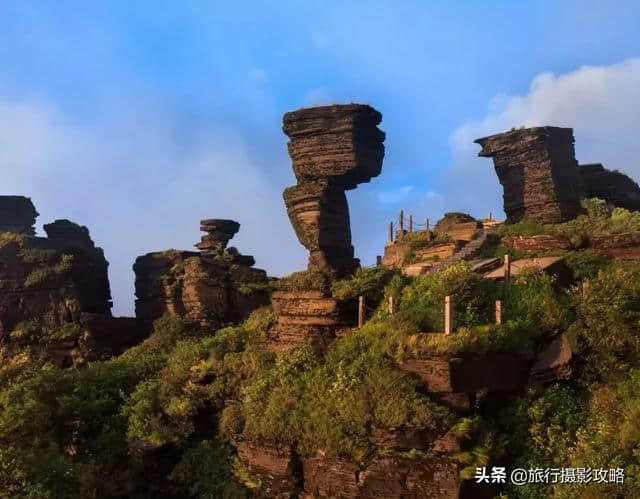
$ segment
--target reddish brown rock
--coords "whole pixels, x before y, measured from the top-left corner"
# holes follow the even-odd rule
[[[240,226],[238,222],[232,220],[218,219],[208,219],[200,221],[202,231],[208,234],[202,237],[201,242],[194,245],[205,254],[222,254],[226,248],[228,243],[239,230]]]
[[[574,150],[573,129],[546,126],[522,129],[515,129],[508,132],[478,139],[474,141],[482,146],[479,156],[492,157],[497,175],[504,189],[504,207],[508,223],[514,223],[526,218],[543,223],[559,223],[575,218],[580,212],[580,177]]]
[[[359,263],[354,257],[351,236],[348,206],[344,190],[355,188],[359,183],[366,182],[380,173],[384,151],[383,143],[385,136],[377,127],[381,120],[381,114],[367,105],[350,104],[301,109],[284,115],[283,131],[290,138],[288,149],[298,184],[285,190],[284,197],[290,219],[300,243],[310,252],[308,269],[328,271],[340,276],[353,272]]]
[[[266,446],[258,445],[251,442],[243,441],[236,444],[237,451],[239,459],[254,473],[260,476],[260,488],[254,492],[254,496],[267,498],[274,497],[282,498],[294,496],[300,489],[300,483],[301,477],[299,461],[290,449],[278,449]]]
[[[517,250],[524,251],[543,251],[562,250],[571,248],[571,244],[568,239],[560,236],[546,235],[536,235],[534,236],[526,236],[504,237],[502,238],[501,243],[503,246]]]
[[[284,352],[300,346],[311,345],[320,353],[326,351],[328,345],[335,337],[337,331],[353,323],[357,309],[350,310],[351,303],[340,302],[333,298],[327,290],[316,289],[300,290],[289,290],[285,288],[272,292],[272,305],[277,322],[274,335],[270,340],[268,348],[275,352]]]
[[[4,331],[10,331],[21,321],[33,320],[48,327],[55,327],[76,320],[81,312],[109,315],[112,306],[107,272],[108,264],[101,248],[95,247],[89,236],[87,229],[67,221],[58,221],[45,227],[53,237],[45,238],[24,235],[9,237],[6,232],[0,243],[0,322]],[[63,225],[66,229],[58,234],[57,229]]]
[[[433,393],[459,393],[474,394],[482,390],[495,391],[517,391],[526,386],[529,369],[528,361],[516,354],[508,352],[490,352],[486,354],[463,357],[453,357],[426,355],[422,357],[405,359],[399,365],[400,369],[417,375],[424,383],[427,390]]]
[[[268,278],[264,270],[252,268],[254,261],[252,257],[241,255],[233,248],[224,249],[238,223],[226,220],[206,220],[201,222],[203,228],[214,234],[217,246],[207,243],[197,245],[204,248],[203,253],[173,250],[151,253],[137,258],[134,267],[136,278],[136,317],[149,322],[165,314],[185,316],[216,329],[224,324],[241,322],[255,309],[269,303]]]
[[[367,498],[379,497],[403,499],[408,498],[427,498],[442,499],[459,497],[461,483],[458,473],[458,463],[450,457],[420,457],[410,458],[378,456],[359,476],[360,494],[356,497]]]
[[[572,371],[571,367],[572,351],[566,334],[561,334],[548,343],[539,353],[531,370],[531,375],[535,378],[546,381],[570,379]]]
[[[382,118],[380,113],[368,105],[350,104],[308,108],[286,113],[283,118],[283,131],[290,139],[288,146],[289,154],[292,160],[294,172],[300,185],[309,180],[326,179],[345,189],[353,189],[360,183],[367,182],[380,173],[383,159],[385,134],[377,128]]]
[[[466,213],[456,212],[447,212],[435,225],[433,229],[435,233],[441,234],[448,233],[456,228],[459,228],[461,224],[480,224],[472,216]],[[478,228],[478,225],[474,226]]]
[[[303,466],[304,488],[305,493],[302,497],[309,499],[324,497],[328,497],[355,498],[359,497],[358,476],[359,478],[359,468],[355,465],[346,461],[338,460],[332,460],[322,457],[304,458],[302,462]]]
[[[584,164],[579,166],[579,170],[582,186],[583,196],[589,198],[599,198],[614,206],[634,210],[640,210],[640,188],[637,183],[628,176],[618,171],[605,169],[602,164]]]
[[[38,214],[30,198],[19,196],[0,196],[0,233],[7,232],[30,235],[35,235],[34,225]]]

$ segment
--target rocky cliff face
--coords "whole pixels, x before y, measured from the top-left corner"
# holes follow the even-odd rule
[[[136,316],[140,319],[151,321],[166,314],[186,316],[214,329],[224,324],[244,320],[255,308],[269,303],[268,279],[265,271],[253,268],[254,260],[251,256],[240,255],[235,248],[226,248],[227,243],[240,228],[236,221],[211,219],[201,221],[201,230],[207,233],[197,245],[201,252],[171,250],[151,253],[137,258],[134,267],[136,278]]]
[[[596,197],[604,200],[609,204],[631,210],[640,210],[640,188],[636,182],[626,175],[620,172],[605,169],[602,164],[585,164],[580,166],[579,170],[582,187],[583,196],[590,198]]]
[[[118,353],[141,340],[146,333],[146,327],[135,319],[115,318],[110,315],[112,305],[107,271],[108,263],[101,248],[95,246],[87,228],[66,220],[58,220],[43,227],[48,237],[35,237],[33,227],[37,213],[30,199],[16,196],[0,196],[0,295],[0,342],[12,352],[27,348],[37,355],[43,355],[57,365],[66,366]]]
[[[290,138],[288,149],[298,184],[285,190],[284,197],[289,217],[299,240],[310,252],[308,270],[334,271],[339,275],[347,275],[357,268],[359,262],[353,258],[349,214],[345,190],[354,189],[359,183],[366,182],[380,173],[384,154],[384,133],[377,128],[381,120],[381,114],[368,105],[349,104],[304,109],[284,114],[283,132]]]
[[[580,177],[574,150],[573,130],[569,128],[549,127],[536,127],[524,129],[516,129],[508,132],[481,138],[474,141],[482,146],[479,156],[493,158],[495,169],[504,190],[504,209],[509,223],[517,222],[525,218],[543,223],[560,223],[576,217],[580,211],[579,199],[580,195]]]
[[[0,327],[9,332],[21,321],[34,320],[51,327],[58,326],[72,319],[75,314],[85,312],[109,315],[112,306],[107,272],[108,265],[101,248],[95,247],[86,229],[66,220],[60,220],[45,226],[49,238],[20,235],[6,232],[0,235]]]

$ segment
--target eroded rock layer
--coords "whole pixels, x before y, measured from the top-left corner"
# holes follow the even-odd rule
[[[354,189],[359,183],[366,182],[380,173],[384,151],[383,141],[386,135],[376,127],[381,120],[381,114],[367,105],[350,104],[303,109],[285,114],[283,129],[290,139],[288,148],[298,185],[285,190],[284,197],[290,219],[299,240],[310,253],[308,269],[330,271],[340,275],[347,275],[355,270],[359,262],[355,259],[351,239],[349,213],[345,190]]]
[[[200,226],[209,234],[196,246],[204,250],[200,252],[170,250],[151,253],[137,258],[134,267],[136,278],[136,316],[140,319],[151,321],[165,314],[186,316],[203,324],[215,328],[225,324],[244,320],[255,308],[269,303],[268,280],[265,270],[253,268],[254,260],[251,256],[240,255],[235,248],[226,248],[227,242],[239,228],[238,222],[219,220],[203,220]]]
[[[543,223],[560,223],[574,218],[580,213],[580,176],[574,150],[573,129],[548,126],[513,130],[475,140],[482,146],[479,156],[492,157],[497,175],[504,189],[504,209],[509,223],[515,223],[525,218]]]
[[[34,320],[47,326],[54,327],[69,321],[76,314],[85,312],[109,315],[112,306],[107,271],[108,264],[101,248],[95,247],[88,234],[87,229],[67,221],[58,221],[45,227],[56,234],[56,228],[62,225],[75,234],[83,234],[86,238],[64,237],[61,233],[55,237],[45,238],[7,233],[0,234],[0,328],[9,333],[21,321]]]

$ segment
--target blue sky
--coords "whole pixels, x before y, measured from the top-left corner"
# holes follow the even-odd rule
[[[281,128],[282,113],[303,106],[351,101],[369,103],[382,112],[387,152],[381,176],[349,193],[355,250],[367,265],[383,250],[386,224],[401,207],[421,220],[427,216],[436,221],[444,211],[463,210],[482,217],[488,210],[501,215],[501,192],[489,160],[478,158],[474,138],[520,125],[551,124],[575,127],[579,161],[600,161],[640,177],[637,134],[640,79],[640,4],[636,2],[553,1],[381,2],[372,1],[168,2],[0,2],[0,166],[3,172],[2,194],[31,195],[41,215],[37,228],[56,218],[68,218],[88,226],[96,243],[106,250],[117,314],[130,314],[133,307],[133,261],[137,255],[173,247],[189,249],[199,239],[198,222],[201,218],[236,218],[243,226],[233,242],[242,252],[255,255],[259,266],[278,276],[304,267],[306,257],[287,220],[280,192],[294,181]]]

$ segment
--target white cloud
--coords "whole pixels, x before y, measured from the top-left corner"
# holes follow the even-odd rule
[[[520,96],[498,96],[489,103],[489,112],[482,120],[466,122],[451,133],[450,140],[453,162],[441,181],[450,185],[450,192],[459,192],[461,205],[485,212],[491,209],[495,211],[502,208],[501,187],[498,183],[491,160],[477,157],[479,146],[473,143],[474,139],[520,126],[536,126],[547,125],[573,127],[576,140],[576,157],[580,163],[601,162],[608,168],[617,168],[640,181],[640,142],[637,137],[640,129],[640,59],[630,59],[610,66],[585,66],[569,73],[557,75],[544,73],[534,78],[526,95]]]
[[[114,313],[131,315],[133,308],[133,264],[135,257],[148,252],[170,248],[189,249],[200,239],[199,220],[205,218],[233,218],[241,223],[240,233],[230,242],[242,252],[255,255],[258,265],[276,275],[302,268],[305,262],[305,251],[298,243],[289,224],[281,194],[282,186],[253,160],[249,148],[242,139],[222,128],[211,128],[186,144],[179,142],[171,132],[171,120],[168,116],[130,104],[128,113],[110,120],[101,118],[100,124],[77,123],[41,101],[12,101],[0,98],[0,162],[3,172],[2,193],[30,196],[41,215],[37,222],[38,227],[57,218],[68,218],[89,228],[96,244],[103,247],[110,264],[110,280],[115,304]],[[288,165],[278,170],[288,172]]]

